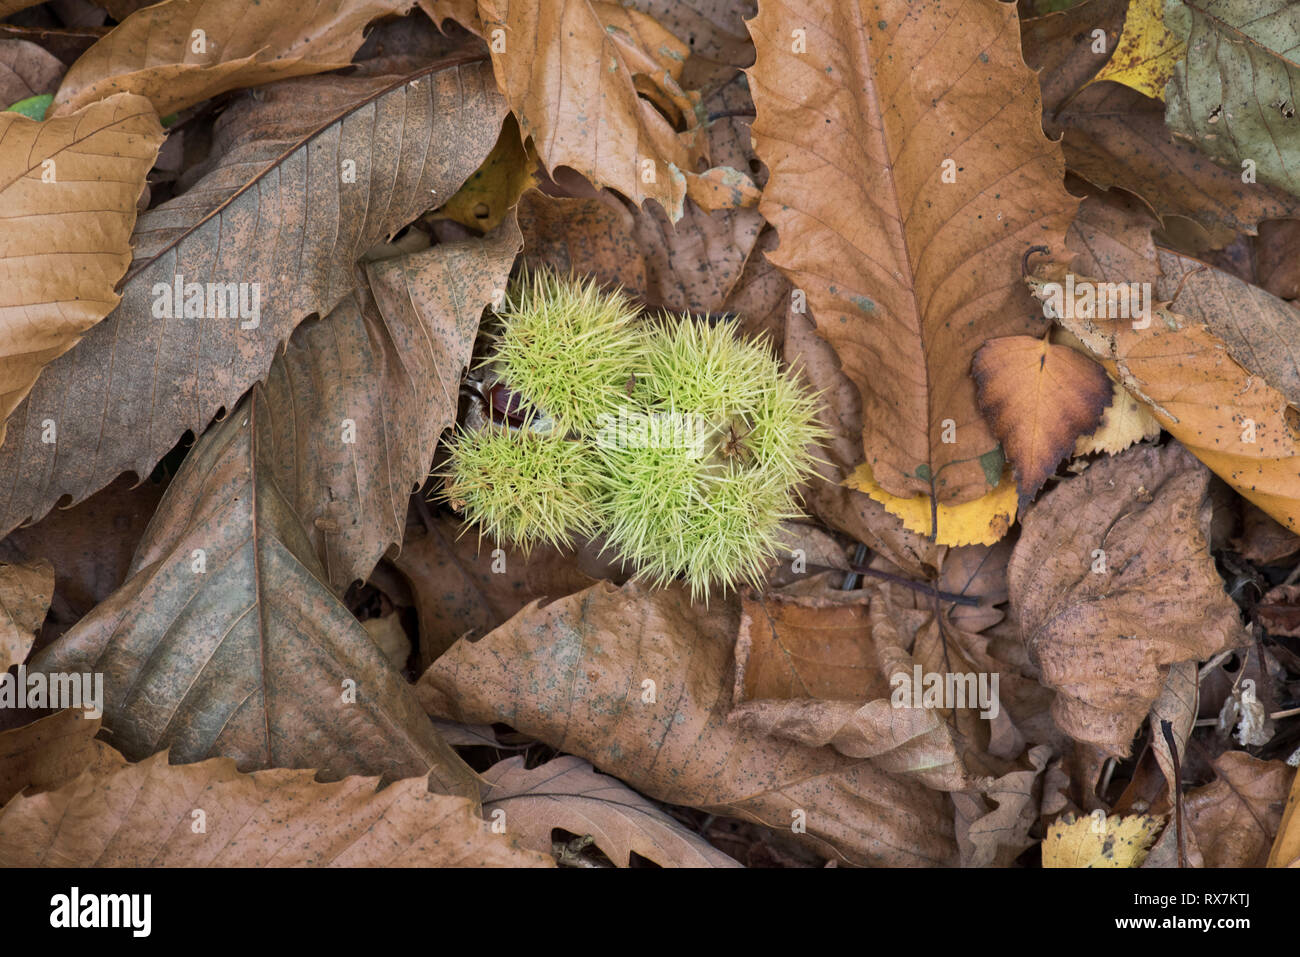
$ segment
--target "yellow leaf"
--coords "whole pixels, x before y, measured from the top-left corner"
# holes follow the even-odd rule
[[[1140,866],[1147,855],[1148,849],[1162,828],[1164,822],[1162,817],[1141,815],[1123,816],[1108,816],[1096,811],[1092,816],[1076,820],[1074,815],[1068,813],[1050,826],[1042,845],[1042,867],[1047,868],[1134,868]]]
[[[1103,68],[1087,85],[1104,80],[1123,84],[1149,97],[1163,101],[1165,87],[1174,74],[1175,64],[1186,56],[1186,43],[1165,28],[1163,17],[1164,0],[1130,0],[1122,35],[1111,58]]]
[[[522,142],[517,123],[512,116],[507,116],[496,144],[479,168],[438,211],[437,215],[485,232],[495,228],[515,205],[524,191],[539,184],[535,172],[539,160],[531,144],[526,147]]]
[[[954,505],[938,504],[937,509],[937,544],[953,546],[968,545],[993,545],[1004,536],[1015,519],[1017,508],[1017,487],[1010,469],[1006,469],[997,487],[974,501]],[[909,498],[896,496],[885,491],[875,482],[870,466],[864,462],[841,484],[862,492],[885,506],[886,510],[902,520],[905,527],[911,531],[928,536],[931,531],[931,499],[925,494]]]
[[[1137,400],[1120,383],[1113,383],[1113,397],[1110,405],[1105,411],[1100,425],[1092,434],[1079,437],[1075,444],[1074,455],[1078,456],[1098,452],[1104,452],[1113,455],[1140,441],[1157,437],[1161,431],[1161,426],[1142,403]]]

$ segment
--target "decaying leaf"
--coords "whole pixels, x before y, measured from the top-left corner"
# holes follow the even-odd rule
[[[890,494],[877,483],[869,465],[863,462],[844,481],[844,485],[864,493],[883,505],[889,513],[901,518],[905,528],[920,535],[931,536],[933,523],[937,523],[938,531],[933,540],[939,545],[956,546],[979,544],[990,545],[1000,540],[1007,532],[1016,518],[1018,497],[1015,479],[1010,469],[1006,470],[994,489],[979,499],[954,505],[941,503],[935,507],[929,494],[901,497]],[[1001,470],[1000,450],[996,457]]]
[[[1221,650],[1247,643],[1236,607],[1226,594],[1207,545],[1211,509],[1205,494],[1210,474],[1179,446],[1172,445],[1161,448],[1137,447],[1098,462],[1081,475],[1049,491],[1026,516],[1008,567],[1011,604],[1028,648],[1042,671],[1042,683],[1058,692],[1051,711],[1058,725],[1075,739],[1099,745],[1112,755],[1127,755],[1133,735],[1164,686],[1169,664],[1205,660]]]
[[[581,837],[588,836],[619,867],[629,867],[632,852],[665,867],[739,867],[736,861],[717,850],[651,802],[612,777],[597,773],[585,760],[564,755],[533,769],[525,769],[523,757],[508,758],[483,773],[488,786],[483,799],[483,814],[490,819],[495,811],[504,811],[507,830],[523,847],[550,854],[552,829],[560,828]]]
[[[104,716],[115,746],[129,757],[140,760],[166,747],[182,763],[216,755],[235,758],[240,768],[312,768],[337,778],[356,773],[381,774],[390,780],[427,775],[436,790],[478,798],[474,776],[429,725],[406,684],[348,610],[334,596],[301,521],[275,479],[280,452],[289,451],[277,435],[275,422],[288,411],[271,405],[260,386],[192,450],[173,481],[139,549],[128,582],[74,628],[32,658],[32,671],[104,673]]]
[[[162,128],[150,104],[140,97],[120,93],[88,107],[79,114],[38,122],[14,112],[0,112],[0,197],[6,214],[0,221],[0,264],[4,281],[0,285],[0,442],[6,442],[6,420],[30,390],[45,366],[74,346],[84,333],[111,312],[120,300],[114,287],[131,262],[131,232],[136,220],[137,202],[162,140]],[[62,264],[57,270],[49,267],[55,259]]]
[[[69,69],[56,95],[50,116],[66,115],[111,93],[128,92],[150,99],[159,115],[168,115],[226,91],[344,67],[363,42],[362,30],[371,20],[410,9],[414,0],[330,0],[309,4],[277,3],[264,0],[172,0],[135,11],[87,50]]]
[[[1296,772],[1282,761],[1262,761],[1244,752],[1235,751],[1221,754],[1212,762],[1217,776],[1213,782],[1189,792],[1184,801],[1186,826],[1194,833],[1206,867],[1260,867],[1264,865],[1279,828],[1286,799]]]
[[[422,675],[416,690],[429,713],[467,723],[503,722],[562,751],[583,758],[655,800],[689,805],[786,831],[821,854],[844,863],[950,863],[955,857],[951,823],[938,792],[827,748],[809,748],[758,735],[728,723],[738,611],[733,603],[714,602],[707,609],[692,605],[679,587],[651,591],[633,582],[619,589],[603,583],[543,606],[531,605],[478,642],[459,642]]]
[[[111,770],[126,763],[120,753],[95,738],[101,726],[100,719],[87,718],[81,709],[69,708],[13,729],[0,732],[0,809],[21,792],[32,794],[61,787],[89,769]]]
[[[234,761],[224,757],[173,767],[162,752],[139,763],[83,774],[55,791],[16,798],[0,811],[0,867],[355,867],[552,866],[551,858],[514,847],[476,815],[474,803],[463,797],[428,792],[423,777],[407,778],[376,792],[377,778],[353,776],[333,783],[316,783],[310,770],[277,769],[241,774]]]
[[[1176,65],[1187,53],[1186,43],[1167,29],[1164,24],[1164,0],[1130,0],[1122,35],[1110,58],[1100,72],[1090,82],[1111,81],[1123,84],[1149,97],[1163,101],[1165,87],[1174,74]]]
[[[1163,819],[1146,815],[1110,816],[1099,813],[1079,819],[1068,813],[1050,827],[1042,845],[1042,863],[1044,868],[1133,868],[1141,865],[1151,844],[1164,825]]]
[[[1094,361],[1069,347],[1053,344],[1045,337],[1017,336],[988,340],[975,354],[972,365],[980,407],[1015,469],[1021,509],[1030,501],[1074,447],[1077,438],[1096,429],[1112,398],[1112,385],[1104,370]]]
[[[780,234],[780,247],[768,256],[804,295],[819,332],[835,347],[846,374],[862,396],[862,448],[877,484],[893,496],[933,495],[946,506],[970,502],[998,484],[1001,469],[986,470],[980,460],[999,446],[977,409],[969,359],[986,338],[1035,332],[1034,307],[1014,288],[1026,248],[1044,243],[1063,250],[1065,230],[1078,202],[1063,189],[1060,147],[1042,134],[1038,81],[1020,55],[1015,7],[992,0],[887,0],[865,7],[822,0],[811,3],[764,3],[749,27],[757,48],[757,63],[747,72],[758,114],[752,129],[759,156],[771,170],[759,209]]]
[[[434,64],[419,76],[370,78],[317,77],[288,80],[243,97],[223,114],[206,174],[180,196],[141,216],[133,235],[134,257],[118,308],[74,349],[47,367],[32,394],[9,421],[15,434],[0,449],[0,487],[5,489],[0,525],[5,530],[46,512],[66,493],[77,502],[128,470],[145,477],[188,428],[200,433],[221,408],[233,408],[242,392],[267,373],[273,355],[299,321],[311,313],[326,314],[355,287],[354,264],[361,254],[455,190],[476,169],[496,141],[504,109],[485,62],[456,65]],[[58,454],[40,437],[55,422]]]
[[[0,676],[13,665],[24,661],[45,618],[53,596],[55,580],[53,567],[47,560],[39,559],[26,564],[0,564]]]

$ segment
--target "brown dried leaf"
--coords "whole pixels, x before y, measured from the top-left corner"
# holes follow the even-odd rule
[[[5,442],[6,420],[30,390],[46,365],[73,347],[85,332],[109,314],[120,301],[115,286],[131,262],[131,230],[136,221],[137,203],[163,138],[158,118],[146,100],[122,93],[87,107],[81,114],[37,122],[15,112],[0,112],[0,197],[6,214],[0,221],[0,256],[5,280],[0,289],[0,442]]]
[[[1219,756],[1212,764],[1218,776],[1212,783],[1190,791],[1184,799],[1185,824],[1194,833],[1206,867],[1262,867],[1268,859],[1269,849],[1278,833],[1287,796],[1296,772],[1281,761],[1263,761],[1241,751],[1230,751]]]
[[[1063,459],[1070,455],[1079,436],[1095,431],[1112,399],[1112,384],[1100,365],[1070,347],[1052,344],[1046,337],[1014,336],[988,340],[974,355],[972,366],[981,409],[1015,469],[1021,510],[1032,500]]]
[[[596,772],[587,761],[571,756],[561,756],[533,769],[525,769],[523,757],[507,758],[482,774],[489,786],[483,797],[483,815],[489,819],[497,809],[505,812],[506,833],[518,840],[522,847],[550,854],[552,828],[560,828],[580,837],[590,835],[599,849],[619,867],[629,867],[632,851],[664,867],[740,867],[738,862],[717,850],[653,803],[614,778]]]
[[[18,101],[42,94],[53,93],[57,88],[64,71],[63,62],[42,47],[29,41],[16,39],[0,39],[0,110]]]
[[[1051,711],[1058,725],[1076,740],[1097,744],[1113,756],[1127,755],[1133,735],[1164,687],[1169,664],[1207,659],[1217,652],[1246,642],[1235,604],[1227,597],[1207,547],[1210,507],[1206,496],[1209,474],[1180,446],[1140,447],[1098,462],[1081,475],[1050,490],[1027,516],[1008,568],[1012,607],[1025,640],[1042,673],[1042,683],[1058,692]]]
[[[992,0],[883,0],[871,9],[819,0],[801,4],[765,3],[749,26],[757,48],[757,64],[747,72],[758,113],[752,129],[759,154],[771,171],[759,209],[780,234],[780,248],[769,256],[805,294],[819,333],[832,343],[863,402],[862,446],[876,481],[888,493],[904,497],[933,493],[944,504],[978,499],[1000,480],[979,462],[999,444],[978,412],[969,359],[984,339],[1035,331],[1032,305],[1015,289],[1021,256],[1030,245],[1048,244],[1064,253],[1064,234],[1078,202],[1063,188],[1060,147],[1041,132],[1038,80],[1021,58],[1015,7]]]
[[[938,792],[877,770],[870,762],[842,756],[831,749],[799,747],[728,724],[739,608],[732,602],[717,602],[704,609],[690,604],[680,587],[651,591],[633,582],[621,589],[603,583],[541,607],[533,604],[477,643],[459,642],[421,677],[416,690],[429,713],[469,723],[501,721],[566,753],[577,754],[655,800],[693,806],[785,831],[801,821],[807,830],[795,837],[824,855],[854,864],[949,863],[955,859],[951,819]]]
[[[300,320],[313,313],[325,315],[355,287],[354,262],[370,248],[434,204],[433,196],[450,196],[481,162],[496,141],[505,109],[484,62],[455,66],[433,65],[420,77],[368,79],[317,77],[284,81],[244,97],[222,115],[208,172],[183,195],[141,216],[134,234],[135,258],[119,308],[74,349],[47,368],[32,394],[10,421],[17,434],[0,449],[0,487],[5,489],[0,532],[43,514],[66,493],[77,503],[127,470],[145,476],[187,429],[200,433],[220,408],[231,408],[247,388],[266,374],[274,354]],[[260,317],[252,318],[160,318],[153,315],[159,289],[204,281],[226,283],[238,280],[258,287]],[[339,157],[355,159],[356,183],[343,182]],[[46,418],[57,423],[57,446],[40,441]]]
[[[285,447],[276,426],[291,410],[271,405],[271,391],[259,385],[224,421],[209,429],[183,462],[138,550],[128,582],[76,627],[34,656],[30,669],[48,672],[104,672],[105,721],[115,744],[128,758],[141,759],[166,747],[182,763],[216,755],[234,757],[241,768],[313,768],[337,778],[356,773],[381,774],[390,780],[429,774],[432,787],[442,792],[478,797],[474,775],[431,728],[408,687],[349,611],[334,597],[303,524],[273,477],[284,467]]]
[[[164,752],[138,763],[83,775],[51,793],[17,797],[0,812],[0,866],[117,867],[421,867],[551,866],[551,858],[513,847],[475,814],[475,804],[466,798],[428,792],[423,777],[407,778],[376,792],[377,778],[354,776],[332,783],[317,783],[309,770],[277,769],[241,774],[233,760],[222,758],[171,767]],[[202,811],[203,830],[195,830],[196,811]]]
[[[100,719],[86,718],[82,710],[73,708],[64,710],[8,731],[0,731],[0,809],[20,792],[32,794],[62,787],[88,769],[111,770],[124,764],[125,760],[120,753],[95,738],[101,726]]]
[[[26,564],[0,564],[0,676],[11,667],[24,661],[45,618],[54,592],[55,580],[53,567],[47,560],[39,559]]]
[[[558,166],[569,166],[596,185],[614,188],[640,207],[647,199],[656,199],[673,223],[682,217],[686,187],[684,173],[695,172],[704,147],[694,108],[698,99],[678,85],[688,48],[649,16],[602,0],[563,0],[542,4],[520,0],[480,0],[479,9],[486,37],[499,30],[499,44],[490,43],[496,80],[527,136],[531,136],[546,170],[553,173]],[[684,133],[675,132],[672,120],[684,123]]]

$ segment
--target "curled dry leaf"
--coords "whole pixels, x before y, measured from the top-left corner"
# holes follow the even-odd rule
[[[135,258],[118,308],[74,349],[49,366],[10,423],[17,435],[0,447],[1,531],[46,513],[65,493],[77,502],[128,470],[146,476],[187,429],[199,434],[220,408],[232,408],[246,389],[266,374],[273,355],[300,320],[313,313],[324,316],[355,287],[354,263],[364,252],[435,204],[434,196],[450,196],[481,162],[496,141],[505,109],[484,62],[456,65],[434,64],[418,77],[376,79],[321,77],[288,80],[243,97],[222,115],[207,172],[182,195],[141,216],[132,239]],[[58,456],[40,438],[47,418],[58,426]],[[356,163],[351,182],[339,156]]]
[[[674,223],[682,217],[686,188],[684,173],[697,171],[696,160],[704,156],[704,143],[695,108],[699,96],[687,93],[678,83],[689,48],[645,14],[600,0],[562,0],[541,4],[525,0],[480,0],[479,9],[486,37],[496,35],[498,42],[489,43],[497,82],[520,123],[524,135],[532,138],[546,170],[553,173],[559,165],[571,167],[596,185],[614,188],[638,205],[654,198]],[[672,122],[684,123],[685,133],[677,133]]]
[[[1229,751],[1218,756],[1213,763],[1216,779],[1205,786],[1191,790],[1184,799],[1185,824],[1194,834],[1206,867],[1262,867],[1268,860],[1269,850],[1279,832],[1284,807],[1296,772],[1281,761],[1262,761],[1242,751]]]
[[[1298,414],[1285,395],[1258,373],[1243,367],[1231,354],[1226,343],[1210,330],[1157,303],[1150,303],[1147,318],[1088,318],[1067,312],[1057,320],[1079,339],[1116,380],[1146,405],[1160,425],[1236,490],[1289,529],[1300,530],[1300,433],[1294,423]],[[1040,298],[1053,299],[1052,288],[1068,281],[1066,268],[1052,263],[1027,280]],[[1119,315],[1140,316],[1136,290],[1124,283],[1110,288],[1118,293]],[[1094,289],[1107,287],[1087,277],[1073,276],[1076,290],[1090,283]]]
[[[433,731],[405,682],[330,589],[305,527],[275,479],[292,449],[275,427],[291,410],[271,405],[268,390],[260,386],[222,422],[207,431],[183,462],[137,552],[131,578],[88,617],[33,658],[32,671],[104,673],[105,722],[117,747],[130,758],[141,759],[165,747],[181,762],[219,755],[235,758],[241,768],[313,768],[335,777],[358,773],[381,774],[390,780],[426,774],[439,792],[478,797],[474,775]]]
[[[260,0],[172,0],[135,11],[87,50],[68,70],[52,104],[50,116],[66,115],[113,92],[129,92],[149,99],[160,116],[173,113],[229,90],[345,67],[363,41],[363,27],[376,18],[409,10],[414,0],[321,0],[306,4]]]
[[[1097,744],[1115,757],[1128,754],[1131,739],[1164,687],[1169,665],[1182,661],[1198,661],[1246,642],[1236,607],[1226,594],[1209,551],[1208,472],[1180,446],[1138,447],[1093,465],[1085,473],[1049,491],[1026,516],[1008,568],[1012,608],[1034,660],[1042,669],[1042,683],[1058,692],[1051,711],[1058,725],[1076,740]]]
[[[544,606],[530,605],[504,625],[477,642],[459,642],[422,675],[416,690],[429,713],[461,722],[503,722],[560,750],[583,758],[655,800],[689,805],[786,831],[799,821],[807,830],[794,837],[827,857],[853,864],[945,864],[955,860],[951,818],[939,793],[828,748],[808,748],[756,734],[727,722],[734,676],[733,650],[739,618],[735,603],[714,602],[706,609],[691,604],[680,587],[652,591],[632,582],[621,589],[602,583]]]
[[[485,771],[482,776],[488,785],[483,797],[483,816],[490,818],[495,810],[504,810],[510,834],[525,848],[550,854],[552,846],[551,829],[559,828],[581,837],[590,835],[604,854],[619,867],[629,867],[633,852],[664,867],[740,867],[738,862],[718,850],[654,804],[614,778],[596,772],[587,761],[571,756],[561,756],[533,769],[525,769],[523,757],[508,758]]]
[[[1021,58],[1015,7],[992,0],[884,0],[870,7],[818,0],[804,4],[764,3],[749,26],[757,48],[756,65],[747,71],[758,114],[752,129],[759,156],[771,170],[759,209],[780,235],[780,247],[768,256],[804,294],[820,334],[831,343],[862,398],[862,448],[877,483],[894,496],[932,495],[949,506],[981,497],[1000,481],[1001,468],[986,467],[998,444],[977,409],[974,383],[968,374],[972,354],[986,338],[1034,332],[1033,306],[1017,288],[1021,256],[1030,245],[1047,244],[1064,253],[1065,230],[1078,202],[1064,188],[1060,146],[1042,134],[1038,80]]]
[[[972,366],[981,409],[1015,469],[1021,509],[1032,500],[1063,459],[1069,456],[1079,437],[1095,431],[1112,399],[1113,389],[1104,369],[1089,357],[1069,347],[1052,344],[1046,337],[1016,336],[989,340],[975,353]]]
[[[31,389],[44,367],[74,346],[85,332],[111,312],[120,300],[114,286],[131,263],[131,232],[136,220],[137,203],[164,136],[156,114],[145,99],[121,93],[89,106],[79,114],[39,122],[15,112],[0,112],[0,200],[6,213],[0,221],[0,422],[0,442],[6,441],[5,421]],[[60,265],[56,270],[48,267],[54,258]]]
[[[51,94],[56,90],[64,71],[63,65],[59,59],[39,45],[26,40],[0,39],[0,109],[4,109],[19,101],[42,94]]]
[[[804,596],[773,594],[744,596],[736,650],[736,679],[729,721],[757,733],[788,739],[810,747],[829,746],[851,757],[868,759],[880,769],[902,776],[912,776],[932,788],[955,791],[971,786],[940,710],[895,703],[895,689],[912,681],[915,662],[898,643],[901,638],[879,588],[862,591],[828,592]]]
[[[66,709],[13,729],[0,732],[0,809],[19,793],[32,794],[61,787],[89,769],[112,770],[126,763],[120,753],[95,738],[101,727],[100,719],[87,718],[81,709]]]
[[[1029,769],[1010,771],[979,790],[957,792],[952,795],[956,811],[956,827],[962,867],[1011,866],[1019,855],[1034,843],[1028,832],[1038,822],[1043,783],[1042,777],[1053,750],[1045,745],[1037,745],[1026,752]]]
[[[54,593],[55,579],[53,567],[47,560],[39,559],[25,564],[0,564],[0,676],[11,667],[24,661],[45,618]]]
[[[427,867],[552,866],[551,858],[514,847],[476,814],[475,803],[464,797],[429,793],[423,777],[407,778],[376,791],[378,778],[354,776],[332,783],[316,783],[310,770],[272,769],[249,774],[239,772],[234,761],[223,757],[181,766],[169,765],[164,752],[138,763],[84,774],[55,791],[16,798],[0,812],[0,867]],[[203,830],[194,829],[196,810],[202,814]]]

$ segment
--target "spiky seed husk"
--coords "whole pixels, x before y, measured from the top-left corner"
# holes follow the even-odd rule
[[[446,486],[445,497],[462,510],[465,520],[480,526],[481,534],[521,547],[526,553],[537,543],[567,548],[576,536],[591,537],[601,523],[600,505],[605,486],[602,468],[592,449],[583,442],[564,439],[556,433],[489,425],[474,431],[458,433],[451,443],[451,455],[445,472]]]
[[[603,416],[614,416],[629,400],[632,391],[646,383],[647,328],[631,301],[619,291],[604,292],[594,280],[578,280],[544,270],[525,274],[515,282],[500,315],[501,328],[495,339],[495,353],[488,361],[494,374],[544,413],[554,418],[561,433],[590,431],[600,425]]]

